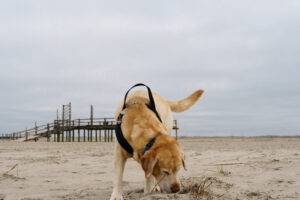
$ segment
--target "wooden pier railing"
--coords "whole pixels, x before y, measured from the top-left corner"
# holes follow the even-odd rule
[[[41,137],[47,138],[47,141],[62,142],[110,142],[114,140],[114,132],[115,120],[112,118],[84,118],[86,119],[64,120],[56,120],[52,123],[47,124],[38,126],[36,125],[32,128],[21,131],[15,132],[8,134],[4,134],[0,135],[0,139],[6,140],[37,141]],[[177,120],[174,120],[173,130],[175,130],[175,135],[177,139],[178,131]]]

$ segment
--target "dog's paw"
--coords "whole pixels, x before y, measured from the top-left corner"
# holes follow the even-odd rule
[[[122,194],[121,193],[117,193],[113,192],[111,196],[110,200],[124,200]]]

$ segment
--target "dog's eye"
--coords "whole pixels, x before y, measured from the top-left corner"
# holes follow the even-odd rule
[[[165,175],[169,175],[170,173],[167,171],[163,171],[163,172]]]

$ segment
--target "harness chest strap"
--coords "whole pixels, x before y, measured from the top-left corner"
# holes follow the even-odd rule
[[[116,137],[118,141],[118,142],[122,147],[125,150],[131,155],[133,155],[133,151],[134,151],[132,147],[128,142],[124,136],[121,128],[122,119],[124,115],[122,111],[118,117],[117,122],[115,128]]]

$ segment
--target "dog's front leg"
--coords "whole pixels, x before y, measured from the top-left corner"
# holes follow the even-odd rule
[[[119,145],[116,145],[115,154],[115,162],[114,160],[115,170],[114,185],[113,192],[111,196],[110,200],[123,200],[122,193],[122,182],[124,169],[127,158],[126,158],[123,156]]]
[[[153,190],[153,186],[154,187],[156,182],[155,178],[151,175],[151,176],[147,178],[147,176],[145,182],[144,193],[149,193]]]

